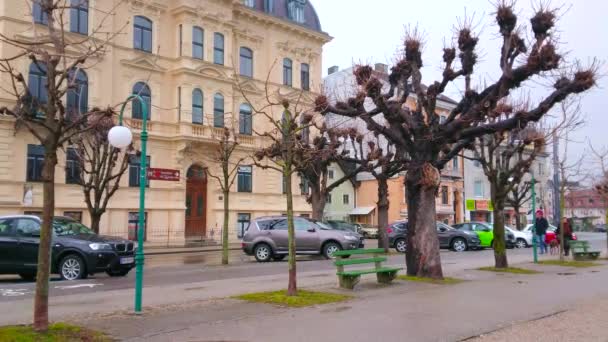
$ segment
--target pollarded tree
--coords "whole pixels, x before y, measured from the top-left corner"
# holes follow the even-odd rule
[[[545,145],[545,135],[533,128],[529,128],[516,129],[509,131],[501,131],[476,138],[474,142],[468,146],[473,152],[472,159],[479,162],[490,184],[494,218],[493,229],[493,247],[495,259],[495,267],[500,268],[509,267],[506,253],[504,212],[508,196],[515,186],[523,182],[524,176],[531,166],[538,154],[542,152]],[[507,120],[516,112],[510,105],[500,104],[494,109],[494,113],[488,120],[489,124]]]
[[[422,84],[422,42],[416,31],[409,31],[404,41],[404,53],[392,68],[389,77],[390,89],[382,92],[382,83],[372,72],[372,68],[366,65],[355,68],[354,73],[358,87],[357,94],[346,101],[330,103],[326,96],[319,96],[316,100],[316,110],[324,114],[329,113],[362,119],[370,130],[383,136],[394,145],[398,155],[409,155],[411,162],[407,167],[408,219],[408,249],[406,260],[408,274],[436,278],[443,278],[435,224],[436,217],[435,198],[440,182],[440,170],[473,139],[488,134],[515,129],[539,120],[557,103],[565,99],[570,95],[583,92],[595,85],[595,66],[576,70],[570,75],[561,75],[557,77],[550,92],[533,108],[516,112],[508,119],[495,122],[487,122],[497,106],[515,90],[538,78],[547,77],[551,71],[562,70],[562,57],[558,53],[552,36],[556,19],[556,12],[543,7],[537,10],[530,20],[533,36],[532,41],[527,43],[520,34],[523,29],[518,26],[518,19],[511,2],[503,1],[498,4],[495,18],[502,41],[500,58],[497,62],[501,73],[490,85],[474,87],[472,81],[478,58],[476,51],[478,41],[469,24],[459,28],[456,40],[457,48],[447,46],[443,52],[443,78],[427,87]],[[449,84],[464,79],[463,96],[444,122],[437,112],[437,100]],[[387,123],[381,124],[373,118],[382,113]],[[407,102],[415,94],[414,104],[409,106]],[[373,102],[372,108],[365,108],[364,102]]]

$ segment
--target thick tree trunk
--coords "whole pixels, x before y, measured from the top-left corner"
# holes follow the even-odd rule
[[[519,206],[513,206],[515,213],[516,228],[519,232],[520,231],[523,229],[521,222],[521,216],[519,212],[520,208]]]
[[[378,248],[384,248],[388,253],[389,246],[387,229],[388,229],[389,220],[388,213],[389,208],[388,189],[388,180],[384,177],[377,178],[378,188],[378,199],[377,203],[378,213]]]
[[[287,210],[288,232],[288,267],[289,271],[288,276],[288,285],[287,296],[297,296],[296,267],[296,252],[295,237],[294,222],[292,190],[292,185],[291,176],[288,172],[284,171],[286,181]],[[291,167],[289,165],[288,171]]]
[[[57,163],[56,147],[52,147],[45,146],[45,159],[42,171],[43,187],[43,209],[38,258],[36,288],[34,302],[34,329],[37,331],[47,331],[49,322],[48,317],[48,305],[49,283],[50,265],[52,230],[52,218],[54,214],[55,203],[54,188],[55,167]]]
[[[426,164],[427,171],[423,172],[423,167],[409,170],[407,175],[408,213],[408,233],[406,258],[407,274],[412,276],[427,277],[437,279],[442,279],[443,277],[440,255],[439,244],[436,228],[436,195],[439,183],[439,172],[433,168],[428,164]]]
[[[311,200],[312,214],[312,218],[316,220],[323,220],[325,206],[326,204],[326,197],[320,189],[318,185],[312,185],[311,188]]]
[[[504,202],[502,203],[493,201],[494,209],[493,213],[494,217],[493,233],[494,237],[493,242],[493,246],[495,262],[495,268],[508,268],[508,263],[506,249],[505,231],[504,224]]]
[[[223,218],[222,241],[222,264],[226,266],[229,262],[229,255],[228,240],[229,236],[228,232],[229,228],[229,187],[228,189],[229,184],[225,184],[225,187],[223,193],[223,202],[224,208],[223,206],[224,213]]]
[[[96,233],[99,234],[100,230],[100,223],[102,215],[102,213],[94,212],[90,212],[91,225],[91,229]]]

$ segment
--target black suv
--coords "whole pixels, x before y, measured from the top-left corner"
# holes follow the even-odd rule
[[[105,272],[112,276],[125,276],[134,266],[134,246],[133,242],[116,237],[98,235],[82,224],[68,217],[54,217],[52,224],[53,228],[51,266],[51,272],[60,274],[61,278],[68,280],[82,279],[99,272]],[[0,274],[19,274],[23,279],[30,280],[35,278],[38,260],[38,253],[41,219],[35,216],[16,215],[14,216],[0,216]]]

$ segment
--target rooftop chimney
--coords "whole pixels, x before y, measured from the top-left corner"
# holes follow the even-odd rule
[[[337,66],[333,66],[329,68],[328,69],[328,75],[332,74],[338,71],[339,71],[339,67]]]
[[[388,74],[388,65],[381,63],[376,63],[374,69],[377,73],[378,72],[385,74]]]

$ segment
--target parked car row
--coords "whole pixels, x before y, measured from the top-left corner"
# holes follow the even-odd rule
[[[436,225],[440,248],[449,248],[458,252],[462,252],[471,249],[477,249],[481,248],[481,241],[478,235],[472,231],[455,229],[441,222],[437,222]],[[407,235],[408,225],[407,221],[398,221],[388,226],[389,245],[401,253],[405,253],[407,249]]]
[[[86,226],[68,217],[54,217],[52,223],[52,230],[51,272],[60,274],[61,279],[70,280],[82,279],[99,272],[105,272],[111,276],[126,276],[134,266],[134,242],[115,237],[98,235]],[[36,277],[41,227],[41,220],[38,216],[18,215],[12,216],[0,216],[0,274],[19,274],[23,279],[32,280]]]

